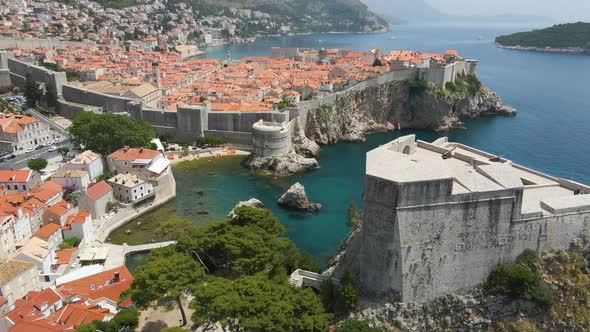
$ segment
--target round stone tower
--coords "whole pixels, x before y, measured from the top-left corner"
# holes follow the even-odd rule
[[[265,122],[260,120],[252,125],[252,141],[253,155],[263,157],[273,156],[285,154],[291,151],[292,144],[291,143],[291,131],[286,123]]]

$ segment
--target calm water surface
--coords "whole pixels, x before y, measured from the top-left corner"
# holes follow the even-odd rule
[[[249,55],[268,55],[270,46],[329,48],[341,47],[360,50],[379,47],[386,51],[392,49],[411,49],[423,51],[443,51],[448,48],[457,49],[462,56],[480,59],[479,74],[481,80],[500,95],[506,103],[517,108],[519,112],[517,117],[488,117],[466,121],[467,130],[458,130],[448,133],[450,140],[464,143],[505,157],[550,174],[590,184],[590,63],[590,56],[544,54],[498,49],[491,44],[496,35],[529,29],[529,26],[421,26],[403,25],[394,27],[391,33],[367,35],[312,35],[261,39],[251,44],[224,46],[207,49],[209,57],[224,57],[227,50],[231,50],[234,59]],[[231,158],[218,160],[211,166],[201,162],[183,164],[174,170],[178,185],[178,198],[165,208],[170,214],[190,219],[199,224],[221,218],[240,200],[257,197],[275,213],[287,229],[287,235],[302,249],[310,252],[323,261],[333,253],[347,232],[345,210],[350,201],[355,200],[359,205],[362,191],[366,152],[395,138],[399,133],[372,134],[365,144],[339,144],[323,147],[319,160],[321,169],[284,180],[257,178],[239,166],[239,161]],[[279,208],[275,201],[290,183],[302,182],[311,199],[322,203],[324,208],[319,214],[297,214]],[[131,242],[152,240],[150,228],[137,229]],[[440,136],[431,132],[403,130],[401,134],[416,133],[420,139],[430,141]],[[153,224],[161,221],[163,212],[155,212],[139,219]],[[116,242],[126,242],[126,238],[118,232]],[[207,209],[208,215],[198,214]],[[204,195],[197,194],[203,189]]]

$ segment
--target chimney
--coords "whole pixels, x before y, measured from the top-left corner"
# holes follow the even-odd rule
[[[128,152],[129,148],[129,146],[124,146],[123,148],[124,152]]]
[[[139,153],[143,153],[144,150],[142,146],[141,148],[140,146]]]
[[[115,273],[114,271],[114,275],[113,282],[116,283],[120,281],[120,274],[117,270]]]

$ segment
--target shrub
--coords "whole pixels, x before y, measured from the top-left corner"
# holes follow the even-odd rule
[[[482,84],[475,74],[469,74],[465,76],[465,81],[468,85],[468,92],[473,95],[480,91],[482,88]]]
[[[340,323],[340,325],[336,327],[336,332],[379,332],[383,330],[377,328],[371,327],[367,321],[361,321],[349,318]]]
[[[532,272],[521,266],[510,264],[499,264],[494,269],[484,284],[484,289],[491,294],[500,293],[509,295],[516,298],[523,298],[527,293],[535,284],[535,277]]]
[[[446,90],[447,90],[452,93],[456,93],[458,90],[457,86],[452,82],[447,82],[445,85]]]
[[[416,79],[414,80],[409,80],[409,88],[410,96],[420,95],[426,91],[428,87],[428,82],[422,79]]]
[[[516,264],[520,265],[530,270],[531,271],[537,271],[538,269],[538,264],[540,263],[540,259],[538,255],[534,250],[530,249],[526,249],[517,257],[516,262]]]
[[[59,246],[60,249],[66,249],[76,247],[80,244],[81,241],[82,240],[76,237],[72,237],[74,238],[67,239],[62,242]]]

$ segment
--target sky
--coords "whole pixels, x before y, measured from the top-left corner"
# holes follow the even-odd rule
[[[432,6],[446,13],[460,15],[482,15],[511,14],[522,14],[549,17],[563,22],[583,21],[590,22],[590,0],[427,0]]]

